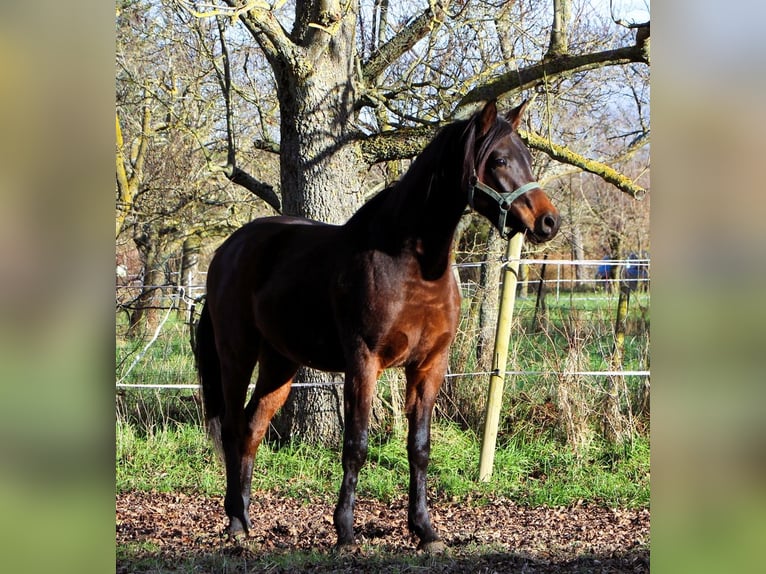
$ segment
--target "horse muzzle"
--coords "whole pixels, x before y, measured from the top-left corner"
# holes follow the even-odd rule
[[[509,218],[511,206],[515,200],[533,190],[541,187],[538,182],[533,181],[523,185],[512,192],[502,193],[481,182],[474,176],[471,181],[468,194],[468,202],[470,207],[486,216],[506,240],[518,229],[519,225],[512,225],[512,217]],[[534,243],[540,243],[548,241],[557,234],[560,224],[560,216],[552,205],[549,210],[536,217],[532,227],[527,226],[528,236]],[[477,203],[485,207],[481,210],[476,207]]]
[[[555,237],[558,232],[560,225],[560,217],[558,212],[553,207],[553,209],[544,213],[536,218],[534,228],[529,236],[534,242],[539,243],[547,242]]]

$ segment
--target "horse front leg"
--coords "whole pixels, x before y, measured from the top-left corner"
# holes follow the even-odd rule
[[[443,552],[447,548],[432,526],[427,503],[427,489],[426,485],[427,469],[430,457],[430,426],[434,404],[446,370],[446,354],[430,367],[410,367],[406,368],[407,382],[406,411],[409,425],[407,447],[410,472],[408,518],[409,529],[421,539],[417,549],[432,553]]]
[[[355,493],[359,472],[366,460],[368,449],[368,429],[371,407],[378,371],[371,360],[365,360],[356,368],[349,369],[346,373],[344,392],[344,410],[345,422],[342,455],[343,478],[337,503],[334,514],[334,524],[338,538],[336,547],[352,546],[354,542],[353,514],[355,503]]]

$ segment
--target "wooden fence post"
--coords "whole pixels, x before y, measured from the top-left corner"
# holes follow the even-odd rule
[[[479,481],[488,482],[492,473],[500,414],[511,327],[515,300],[516,287],[518,282],[519,261],[523,242],[523,234],[516,234],[509,240],[506,253],[506,262],[503,274],[503,279],[491,373],[485,415],[485,422],[479,466]]]

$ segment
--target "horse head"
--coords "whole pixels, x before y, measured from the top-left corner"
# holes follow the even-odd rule
[[[488,219],[498,230],[503,237],[508,237],[516,233],[524,233],[534,244],[551,240],[557,233],[560,225],[560,214],[532,175],[531,156],[517,130],[528,101],[509,111],[503,118],[498,115],[495,101],[491,101],[468,121],[465,133],[463,184],[467,192],[470,207]]]

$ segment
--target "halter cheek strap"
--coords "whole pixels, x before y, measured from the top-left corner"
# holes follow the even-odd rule
[[[501,193],[478,180],[476,173],[471,178],[468,193],[468,202],[471,209],[474,209],[474,194],[477,189],[483,192],[496,201],[503,210],[507,211],[512,203],[521,196],[533,189],[541,187],[539,183],[535,181],[529,182],[523,185],[512,192],[508,193]]]
[[[468,203],[471,209],[475,209],[474,204],[474,195],[477,190],[485,194],[497,203],[499,207],[497,222],[493,222],[503,238],[508,237],[505,231],[506,225],[506,219],[511,205],[515,200],[531,190],[540,187],[539,183],[535,181],[529,182],[509,193],[501,193],[487,185],[479,181],[475,171],[469,181],[468,198]]]

